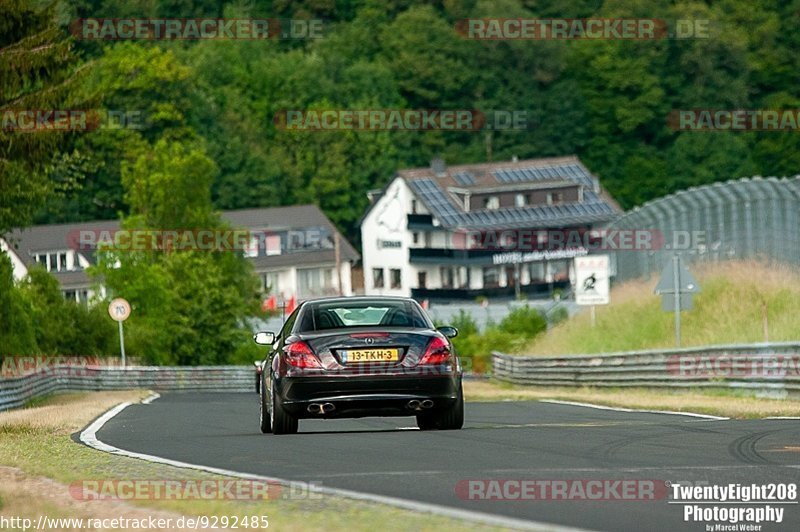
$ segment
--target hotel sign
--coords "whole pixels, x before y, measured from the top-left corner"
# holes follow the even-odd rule
[[[587,255],[588,251],[583,247],[566,249],[522,252],[505,252],[492,255],[492,263],[495,265],[526,263],[547,260],[570,259]]]

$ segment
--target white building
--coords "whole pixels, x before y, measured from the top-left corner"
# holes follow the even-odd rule
[[[352,295],[351,278],[351,266],[359,257],[357,251],[343,238],[330,221],[316,205],[294,206],[223,211],[222,216],[231,226],[248,230],[254,237],[253,245],[243,251],[259,277],[264,295],[274,295],[284,300],[294,297],[299,300],[326,295]],[[29,267],[41,265],[58,279],[65,297],[81,301],[92,299],[97,288],[100,297],[104,296],[103,286],[95,286],[84,269],[95,263],[95,247],[80,245],[82,235],[113,235],[121,229],[118,221],[97,221],[68,224],[41,225],[13,231],[6,240],[0,239],[0,250],[6,251],[11,259],[15,281],[26,277]]]
[[[581,234],[616,217],[621,210],[596,179],[575,156],[567,157],[477,164],[448,167],[440,160],[434,160],[430,167],[399,171],[384,189],[370,194],[372,203],[361,223],[363,269],[365,293],[410,296],[420,299],[473,299],[478,296],[505,297],[524,294],[535,297],[569,285],[572,258],[588,252],[580,246],[553,246],[557,234]],[[534,246],[510,246],[491,238],[519,237],[525,234],[534,238]]]

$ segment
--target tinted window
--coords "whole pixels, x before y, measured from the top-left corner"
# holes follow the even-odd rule
[[[341,328],[370,327],[404,327],[431,328],[432,324],[423,314],[417,304],[411,301],[373,300],[339,300],[327,302],[307,303],[297,332],[305,332]]]

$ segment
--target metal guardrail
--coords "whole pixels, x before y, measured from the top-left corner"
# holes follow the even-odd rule
[[[8,378],[0,378],[0,411],[23,406],[32,399],[53,393],[69,391],[95,391],[143,388],[159,391],[252,391],[254,384],[254,369],[250,366],[145,367],[117,367],[93,366],[83,367],[64,365],[59,365],[31,375]]]
[[[763,392],[800,393],[800,343],[788,342],[741,345],[722,345],[675,349],[588,355],[568,355],[555,357],[511,355],[493,352],[493,376],[500,380],[517,384],[534,385],[618,387],[693,388],[739,388]]]

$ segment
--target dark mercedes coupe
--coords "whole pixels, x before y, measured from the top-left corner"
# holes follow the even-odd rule
[[[260,429],[265,433],[282,434],[297,433],[299,419],[379,416],[415,416],[419,429],[459,429],[463,426],[464,407],[461,366],[450,341],[459,332],[453,327],[436,328],[416,301],[406,298],[382,297],[338,297],[305,301],[288,317],[280,333],[260,332],[253,337],[257,344],[270,346],[265,359],[256,363],[256,390],[260,396]]]

